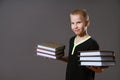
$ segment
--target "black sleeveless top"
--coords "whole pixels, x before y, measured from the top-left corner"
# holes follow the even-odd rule
[[[78,51],[82,51],[95,50],[99,50],[99,46],[95,40],[91,38],[88,39],[75,47],[73,54],[71,54],[72,52],[72,48],[73,50],[75,36],[71,38],[69,42],[69,51],[68,60],[66,72],[66,80],[94,80],[95,74],[95,72],[87,68],[85,67],[87,66],[80,66],[80,62],[79,64],[78,59],[79,59],[77,55],[78,55]]]

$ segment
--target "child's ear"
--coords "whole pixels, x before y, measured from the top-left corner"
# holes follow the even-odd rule
[[[88,20],[87,19],[85,26],[89,27],[88,26],[90,25],[90,21]]]

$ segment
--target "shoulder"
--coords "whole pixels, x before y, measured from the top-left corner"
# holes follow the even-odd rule
[[[92,50],[92,48],[95,49],[99,49],[99,45],[97,41],[95,39],[91,38],[88,40],[88,43],[91,48]]]
[[[91,37],[88,41],[95,44],[98,44],[96,40],[92,38]]]
[[[74,40],[76,36],[72,36],[69,41],[70,42],[74,42]]]

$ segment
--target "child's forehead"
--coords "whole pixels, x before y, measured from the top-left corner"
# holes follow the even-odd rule
[[[81,13],[75,13],[73,14],[69,14],[72,15],[84,15]]]
[[[86,15],[86,17],[84,14],[80,13],[76,13],[74,14],[70,14],[71,19],[73,17],[77,17],[81,19],[89,20],[89,16]]]
[[[75,15],[71,15],[71,18],[84,18],[83,15],[77,14],[73,14]]]
[[[78,17],[85,17],[81,14],[72,14],[69,16],[73,17],[71,16]]]

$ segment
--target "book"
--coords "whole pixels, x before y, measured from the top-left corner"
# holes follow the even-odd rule
[[[65,55],[64,54],[65,45],[53,42],[43,42],[45,43],[38,44],[36,50],[37,55],[40,56],[49,58],[56,59],[61,57]]]
[[[103,56],[93,57],[95,56],[91,57],[92,56],[88,57],[84,57],[86,56],[82,57],[84,56],[80,57],[80,59],[78,60],[83,61],[114,61],[114,57],[110,56],[109,57],[107,56]]]
[[[115,55],[114,51],[107,51],[103,50],[105,51],[95,50],[97,51],[93,50],[95,51],[79,51],[78,57],[79,59],[79,64],[82,66],[114,66],[115,64]]]
[[[40,52],[37,52],[37,55],[40,56],[53,59],[57,59],[63,56],[65,55],[61,53],[62,54],[55,55],[51,55]]]
[[[115,56],[114,51],[79,51],[79,56]]]
[[[45,43],[38,44],[37,47],[43,49],[52,50],[50,51],[55,51],[63,49],[65,49],[65,45],[53,42],[43,42]]]
[[[80,62],[80,65],[83,66],[114,66],[115,64],[115,62],[114,61],[108,62],[82,62],[84,61]]]
[[[54,55],[64,52],[64,50],[54,51],[47,50],[43,49],[37,48],[37,52],[40,52],[49,54]]]

